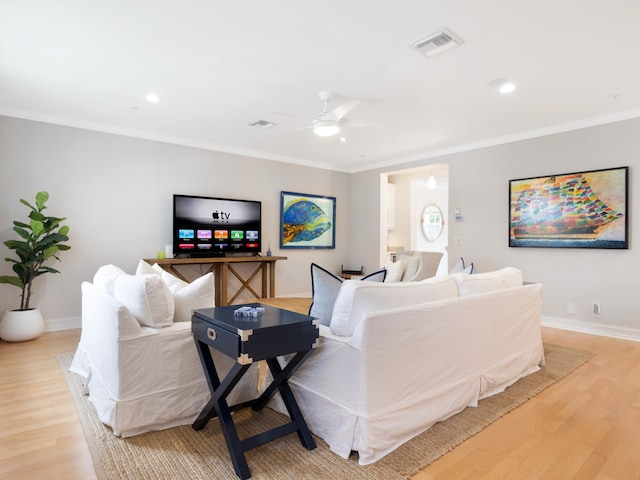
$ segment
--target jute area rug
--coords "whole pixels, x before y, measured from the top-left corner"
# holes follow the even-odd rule
[[[254,480],[340,479],[391,480],[408,478],[493,422],[562,378],[592,357],[591,353],[567,347],[545,344],[546,366],[539,371],[520,380],[501,394],[482,400],[477,408],[469,408],[423,433],[372,465],[360,466],[356,454],[345,460],[332,453],[322,440],[316,437],[317,448],[311,451],[304,449],[295,433],[246,452],[246,458]],[[82,381],[78,375],[68,372],[72,353],[57,355],[76,406],[92,456],[97,476],[100,480],[197,479],[237,480],[217,419],[211,420],[203,430],[195,431],[188,425],[123,439],[113,436],[112,431],[98,420],[91,404],[81,392]],[[246,408],[233,414],[240,437],[245,438],[284,423],[283,416],[268,408],[258,413]]]

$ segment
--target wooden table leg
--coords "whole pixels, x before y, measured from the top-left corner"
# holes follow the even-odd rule
[[[260,264],[260,265],[262,276],[261,280],[262,284],[261,283],[262,291],[262,298],[266,298],[268,293],[267,276],[267,267],[264,263]]]
[[[276,294],[275,281],[275,262],[270,262],[268,265],[269,272],[270,276],[269,286],[270,290],[269,295],[270,298],[275,298]]]

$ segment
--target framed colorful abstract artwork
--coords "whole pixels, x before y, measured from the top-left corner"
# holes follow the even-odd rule
[[[335,248],[335,217],[336,197],[331,197],[281,191],[280,237],[280,248]]]
[[[581,248],[628,249],[628,167],[615,168],[529,178],[510,180],[509,185],[510,204],[509,211],[509,247],[548,247]]]

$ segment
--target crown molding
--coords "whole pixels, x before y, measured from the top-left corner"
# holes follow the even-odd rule
[[[71,118],[44,114],[43,113],[9,108],[0,106],[0,115],[100,132],[113,134],[206,150],[256,158],[345,173],[357,173],[382,168],[386,168],[408,163],[427,160],[454,154],[535,138],[627,120],[640,117],[640,109],[632,109],[531,130],[450,147],[411,155],[389,160],[369,163],[351,168],[341,168],[331,164],[284,156],[261,151],[205,142],[183,137],[164,135],[152,132],[96,122],[83,121]]]

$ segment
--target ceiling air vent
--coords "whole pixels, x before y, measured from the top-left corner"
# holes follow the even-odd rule
[[[257,120],[255,121],[250,123],[249,125],[255,127],[264,129],[268,129],[273,127],[277,125],[275,123],[264,120]]]
[[[445,52],[462,44],[463,40],[446,28],[436,33],[412,42],[412,46],[417,49],[420,53],[429,57]]]

